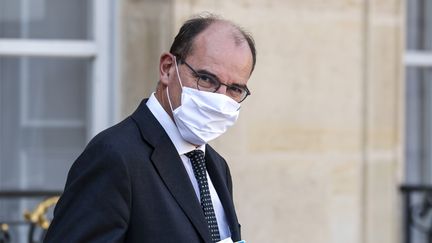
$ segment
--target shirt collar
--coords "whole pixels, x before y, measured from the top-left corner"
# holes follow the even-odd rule
[[[196,149],[199,149],[205,152],[205,144],[198,147],[184,140],[179,131],[175,123],[164,109],[156,98],[154,93],[152,93],[148,100],[146,104],[147,106],[158,121],[162,126],[174,145],[179,155],[182,155]]]

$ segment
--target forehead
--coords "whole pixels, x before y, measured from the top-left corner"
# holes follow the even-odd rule
[[[226,23],[217,23],[212,24],[195,38],[193,45],[192,52],[187,59],[194,64],[197,69],[205,69],[217,75],[224,83],[231,83],[246,84],[250,75],[252,67],[252,54],[246,40],[239,41],[235,38],[242,35],[232,26]]]

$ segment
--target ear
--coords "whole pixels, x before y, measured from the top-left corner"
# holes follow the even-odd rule
[[[168,85],[169,81],[169,77],[172,73],[171,68],[172,70],[173,65],[175,65],[173,59],[174,58],[172,54],[166,52],[161,55],[160,60],[159,70],[160,74],[160,80],[164,85]]]

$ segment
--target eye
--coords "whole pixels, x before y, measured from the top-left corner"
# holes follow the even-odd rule
[[[229,89],[231,92],[239,95],[243,93],[244,91],[244,89],[240,87],[236,86],[230,86]]]
[[[219,84],[219,82],[212,77],[208,75],[204,74],[198,74],[199,81],[200,85],[206,86],[209,87],[217,87]]]

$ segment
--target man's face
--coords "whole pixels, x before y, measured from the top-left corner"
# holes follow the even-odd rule
[[[232,27],[223,23],[214,23],[196,37],[193,46],[192,51],[184,60],[200,74],[204,73],[214,77],[222,83],[228,85],[235,85],[241,87],[246,87],[252,68],[252,56],[251,51],[246,41],[236,44],[232,32],[234,31]],[[173,110],[181,104],[181,86],[176,73],[174,61],[172,60],[173,64],[169,68],[168,74],[165,78],[166,86],[168,86]],[[197,80],[195,75],[192,70],[182,63],[178,67],[179,75],[183,86],[197,89]],[[226,86],[222,85],[216,92],[222,94],[228,95]],[[163,107],[170,113],[171,113],[170,107]],[[168,102],[162,101],[163,106]],[[180,64],[179,59],[176,63]],[[163,55],[161,61],[161,66],[163,59]]]

